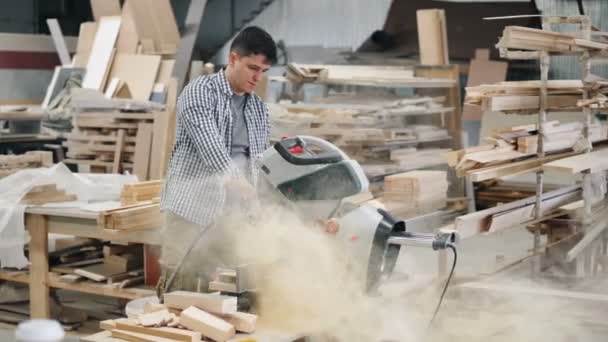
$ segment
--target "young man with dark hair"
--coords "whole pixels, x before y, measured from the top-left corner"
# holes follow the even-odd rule
[[[166,238],[163,244],[161,262],[165,276],[173,271],[188,245],[202,229],[212,227],[201,240],[201,246],[196,248],[199,253],[189,256],[179,274],[190,277],[174,284],[174,288],[191,289],[197,278],[186,274],[193,271],[187,264],[198,268],[204,281],[217,266],[223,266],[221,261],[210,258],[224,259],[218,246],[212,246],[213,241],[221,241],[224,233],[215,224],[226,209],[243,194],[234,192],[228,193],[227,189],[236,189],[240,192],[252,193],[259,175],[254,163],[269,146],[270,122],[268,109],[259,97],[253,93],[259,80],[276,60],[276,48],[274,40],[267,32],[257,27],[248,27],[239,33],[232,43],[227,67],[214,74],[196,78],[185,87],[178,100],[177,111],[176,139],[168,169],[161,205],[166,217],[164,232]]]

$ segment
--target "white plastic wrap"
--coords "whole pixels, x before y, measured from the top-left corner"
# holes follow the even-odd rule
[[[64,190],[67,194],[77,194],[78,200],[72,203],[71,207],[83,207],[92,202],[103,201],[119,201],[122,185],[137,182],[136,176],[108,174],[74,174],[63,164],[57,164],[50,168],[30,169],[20,171],[0,180],[0,267],[8,267],[22,269],[28,265],[28,260],[24,257],[23,246],[27,241],[24,226],[24,213],[26,206],[20,204],[23,197],[35,186],[46,184],[56,184],[58,189]]]

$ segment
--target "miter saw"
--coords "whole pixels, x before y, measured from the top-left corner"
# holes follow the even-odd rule
[[[364,289],[369,293],[375,290],[384,278],[390,276],[395,266],[402,245],[418,245],[427,246],[435,250],[449,248],[454,251],[454,262],[441,298],[442,298],[453,273],[456,262],[456,250],[454,246],[458,239],[455,233],[440,233],[434,234],[409,232],[404,221],[396,219],[384,210],[367,205],[355,205],[342,201],[346,198],[367,191],[369,182],[358,162],[351,159],[336,146],[325,140],[310,136],[296,136],[281,140],[265,151],[257,163],[266,184],[276,191],[306,219],[326,222],[332,219],[340,226],[336,235],[346,246],[350,254],[351,265],[356,266],[362,275]],[[240,295],[255,291],[255,282],[245,281],[256,278],[250,275],[242,277],[256,270],[255,264],[250,267],[243,267],[239,273],[239,266],[233,272],[236,277],[235,290],[228,293]],[[200,232],[198,237],[194,239],[171,276],[160,289],[159,298],[162,298],[163,289],[169,289],[182,264],[198,241],[205,235],[208,227]]]
[[[394,269],[401,246],[410,244],[427,246],[435,250],[451,248],[455,251],[454,244],[458,238],[454,233],[441,233],[435,234],[410,232],[403,221],[397,220],[384,210],[366,205],[355,205],[343,203],[343,199],[367,191],[369,182],[358,162],[351,159],[336,146],[320,138],[309,136],[296,136],[281,140],[264,152],[258,164],[264,179],[287,199],[295,205],[298,211],[309,218],[317,220],[335,219],[339,226],[337,237],[345,242],[350,251],[352,262],[362,268],[366,291],[373,291],[384,277],[389,276]]]

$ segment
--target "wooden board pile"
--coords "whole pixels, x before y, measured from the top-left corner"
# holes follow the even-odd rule
[[[143,202],[148,201],[158,202],[161,194],[162,181],[152,181],[142,182],[131,184],[127,184],[123,185],[120,196],[121,200],[121,205],[126,206],[135,204],[139,202]]]
[[[494,143],[447,153],[448,164],[455,169],[460,176],[469,175],[472,181],[482,181],[487,179],[533,171],[544,163],[571,155],[580,151],[589,146],[583,135],[583,125],[579,123],[573,123],[561,124],[556,121],[546,122],[545,128],[545,150],[547,154],[541,161],[535,158],[537,145],[538,133],[536,124],[513,127],[498,131],[488,139]],[[600,123],[591,124],[590,137],[592,143],[608,139],[608,130],[606,126]]]
[[[2,178],[24,169],[44,167],[49,167],[53,165],[53,156],[52,152],[46,151],[30,151],[20,155],[0,155],[0,178]]]
[[[130,318],[102,321],[99,326],[106,331],[83,339],[83,341],[103,341],[104,336],[129,341],[199,341],[203,338],[221,342],[241,338],[256,338],[255,334],[257,321],[257,315],[237,311],[237,298],[215,294],[199,293],[183,291],[175,291],[164,295],[164,304],[157,304],[147,303],[142,313]]]
[[[154,229],[159,228],[162,222],[162,218],[159,203],[151,201],[144,201],[135,204],[101,212],[97,219],[97,224],[100,229],[105,229],[123,231],[132,231]]]
[[[41,205],[46,203],[61,202],[74,201],[78,199],[76,195],[66,193],[66,191],[62,189],[58,189],[56,184],[46,184],[44,185],[39,185],[34,187],[21,199],[21,203],[31,205]]]
[[[514,227],[528,223],[534,220],[536,207],[536,197],[532,196],[523,199],[514,201],[465,215],[457,217],[454,223],[454,227],[460,234],[462,238],[466,238],[474,236],[481,233],[498,231]],[[540,213],[542,217],[558,212],[560,207],[577,201],[582,198],[581,186],[577,185],[547,192],[543,194],[541,209]]]
[[[494,84],[466,87],[466,92],[465,103],[472,105],[480,105],[483,111],[492,111],[508,113],[527,114],[537,114],[540,107],[540,81],[506,81]],[[548,93],[547,102],[547,109],[551,111],[581,111],[578,102],[582,100],[583,82],[579,80],[549,80],[547,84]]]
[[[65,110],[73,112],[73,130],[65,144],[68,149],[68,159],[64,162],[79,165],[87,165],[95,172],[117,172],[130,171],[138,176],[140,180],[157,179],[161,176],[172,140],[177,81],[171,77],[176,62],[175,57],[180,38],[170,2],[166,0],[127,0],[121,10],[119,1],[106,1],[92,0],[91,5],[96,22],[82,22],[76,52],[71,63],[57,68],[54,79],[47,90],[48,104],[53,101],[51,94],[55,94],[66,85],[55,83],[63,69],[84,69],[81,88],[74,87],[70,89]]]
[[[287,67],[287,79],[293,82],[314,82],[324,84],[335,84],[366,85],[375,86],[379,85],[396,86],[437,87],[445,86],[448,87],[454,85],[454,81],[442,79],[415,77],[413,68],[399,66],[357,65],[333,65],[311,64],[302,64],[290,63]]]
[[[569,34],[518,26],[506,26],[503,31],[503,34],[496,46],[498,48],[521,50],[559,52],[567,53],[571,52],[594,51],[608,50],[608,44],[578,38]]]
[[[447,179],[447,173],[443,171],[418,170],[387,176],[384,180],[384,190],[383,195],[380,201],[394,213],[402,217],[424,214],[446,206],[448,184]]]
[[[318,136],[335,144],[342,149],[351,157],[363,164],[364,168],[369,167],[370,174],[384,174],[443,164],[442,154],[448,151],[437,147],[436,143],[445,145],[450,139],[445,129],[433,125],[417,124],[408,124],[408,118],[421,116],[442,115],[453,110],[440,105],[441,98],[424,97],[391,101],[379,101],[372,104],[326,104],[308,103],[270,105],[275,138],[300,134]]]
[[[584,172],[588,172],[593,174],[604,171],[608,169],[608,149],[603,149],[575,156],[568,157],[550,162],[543,165],[543,170],[547,172],[569,174],[571,175]]]
[[[57,250],[49,254],[51,271],[59,275],[58,279],[63,282],[74,283],[85,281],[106,284],[108,288],[124,288],[143,283],[144,278],[143,271],[143,246],[138,244],[122,245],[115,245],[89,239],[72,239],[58,244],[61,240],[57,241]]]
[[[491,179],[491,180],[486,181],[475,184],[475,202],[476,208],[481,209],[489,208],[504,203],[506,203],[534,196],[536,192],[536,188],[535,184],[527,183],[521,183]],[[544,192],[555,190],[559,187],[548,184],[544,184],[543,189]]]

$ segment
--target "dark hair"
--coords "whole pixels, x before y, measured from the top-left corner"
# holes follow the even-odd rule
[[[242,56],[249,56],[253,54],[263,54],[271,64],[275,64],[277,61],[277,51],[275,42],[269,33],[256,26],[251,26],[242,30],[234,39],[229,50],[235,52]]]

